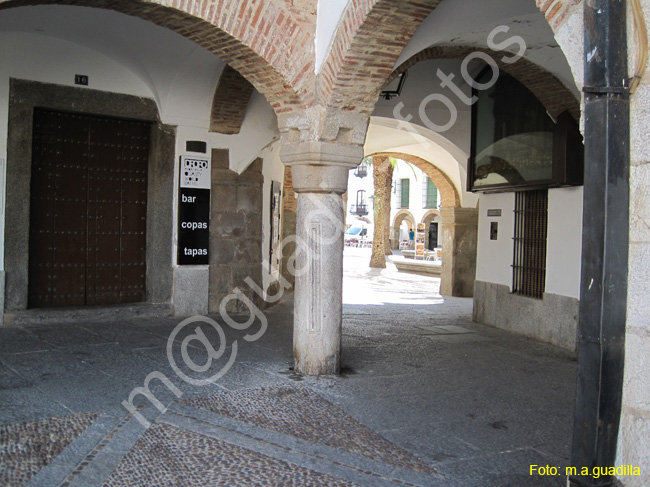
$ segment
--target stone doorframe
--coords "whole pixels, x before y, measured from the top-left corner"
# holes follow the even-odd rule
[[[31,177],[33,120],[33,111],[35,107],[152,122],[149,158],[147,200],[146,298],[148,303],[170,303],[172,292],[172,250],[173,182],[176,133],[174,127],[163,124],[160,120],[157,107],[153,100],[134,96],[25,80],[10,79],[6,190],[6,228],[12,230],[5,233],[5,297],[4,312],[18,312],[27,309],[28,297],[28,262],[30,207],[29,201]]]

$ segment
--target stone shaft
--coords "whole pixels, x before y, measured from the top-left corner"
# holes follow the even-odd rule
[[[303,193],[298,195],[297,218],[297,234],[296,285],[294,319],[294,354],[296,371],[308,375],[325,375],[338,373],[340,368],[342,312],[342,280],[344,216],[342,197],[335,193]]]

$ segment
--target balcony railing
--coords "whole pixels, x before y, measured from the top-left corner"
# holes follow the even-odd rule
[[[357,167],[354,173],[355,176],[361,178],[362,178],[366,177],[368,173],[367,166],[363,165],[361,165]]]
[[[362,204],[358,205],[351,205],[351,208],[350,213],[356,215],[360,216],[364,216],[368,214],[368,208],[366,204]]]

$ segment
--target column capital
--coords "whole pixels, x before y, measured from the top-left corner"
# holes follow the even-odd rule
[[[353,146],[364,146],[368,126],[370,119],[369,115],[341,111],[340,109],[324,107],[319,104],[299,111],[278,115],[278,126],[283,141],[289,145],[309,141],[327,142]]]
[[[313,106],[302,111],[279,116],[278,120],[282,146],[280,155],[283,163],[291,167],[292,171],[294,190],[298,193],[333,193],[342,194],[347,190],[348,171],[359,164],[364,156],[363,147],[369,120],[369,116],[352,113],[344,113],[337,110],[320,106]]]
[[[310,141],[297,144],[283,145],[281,151],[281,158],[284,163],[291,167],[293,188],[296,193],[332,193],[343,194],[347,189],[349,170],[359,164],[363,157],[363,146],[347,146],[340,144]]]

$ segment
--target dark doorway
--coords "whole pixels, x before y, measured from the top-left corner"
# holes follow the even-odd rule
[[[428,250],[433,250],[437,247],[438,237],[438,223],[436,222],[431,222],[429,227],[428,244]]]
[[[146,298],[146,245],[147,175],[150,141],[150,124],[145,122],[35,109],[34,118],[30,203],[29,271],[28,307],[52,307],[143,302]]]

